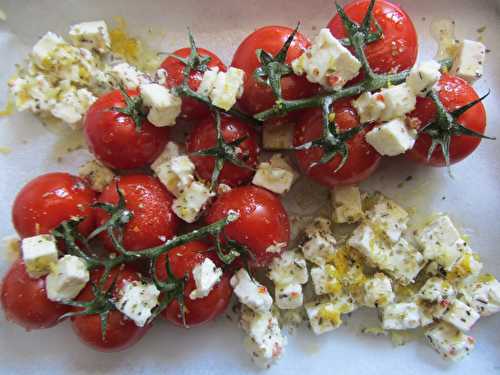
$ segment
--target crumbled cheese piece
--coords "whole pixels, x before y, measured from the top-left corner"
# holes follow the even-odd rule
[[[141,97],[145,106],[150,108],[147,117],[149,122],[158,127],[171,126],[175,125],[176,119],[181,113],[182,100],[177,96],[172,94],[165,86],[155,83],[149,83],[140,85]]]
[[[363,218],[363,212],[360,192],[357,186],[349,185],[351,186],[338,186],[333,190],[331,192],[331,199],[333,210],[333,221],[337,223],[353,223],[357,222]]]
[[[242,268],[236,272],[230,281],[231,286],[232,286],[237,297],[240,302],[256,312],[264,312],[270,310],[273,301],[266,287],[257,282],[256,280],[252,279],[246,270]]]
[[[217,267],[210,258],[205,258],[203,262],[195,266],[192,271],[193,277],[195,281],[196,288],[190,294],[189,296],[192,300],[207,297],[214,287],[220,280],[222,276],[223,272],[221,268]]]
[[[380,93],[384,100],[385,108],[382,112],[380,119],[382,121],[389,121],[396,118],[402,117],[406,114],[414,110],[416,105],[416,96],[406,83],[401,84],[382,89]]]
[[[303,305],[303,297],[302,288],[301,284],[297,284],[277,285],[275,289],[275,300],[276,306],[281,309],[295,309]]]
[[[379,119],[386,106],[384,102],[383,96],[379,93],[373,94],[369,92],[364,92],[366,93],[361,94],[357,99],[352,101],[352,105],[356,110],[360,118],[360,123],[368,123],[376,121]]]
[[[54,33],[49,31],[35,44],[33,48],[31,53],[34,63],[41,67],[46,67],[48,61],[52,56],[54,52],[62,46],[69,46],[67,42],[61,37]]]
[[[263,148],[267,150],[288,150],[293,148],[293,135],[294,129],[293,124],[285,123],[283,124],[264,124],[262,130],[262,140]]]
[[[291,65],[295,74],[300,75],[306,74],[307,80],[313,83],[320,83],[324,88],[340,89],[349,81],[357,76],[361,67],[359,60],[332,35],[329,29],[323,28],[319,33],[314,40],[312,46],[307,50],[298,58],[292,61]]]
[[[338,294],[342,292],[342,285],[339,279],[337,271],[335,267],[329,263],[324,266],[318,267],[313,267],[310,272],[314,288],[315,295],[334,294]]]
[[[130,282],[126,281],[123,286],[120,292],[120,298],[115,303],[116,308],[135,323],[139,327],[145,326],[152,314],[152,309],[158,305],[158,300],[160,292],[154,284],[150,284],[139,281]]]
[[[194,181],[180,193],[178,197],[173,201],[172,209],[177,216],[183,220],[189,223],[195,222],[204,207],[208,201],[213,195],[207,187],[200,182]]]
[[[53,116],[60,119],[66,123],[72,125],[80,123],[88,109],[97,99],[89,90],[83,88],[75,91],[71,90],[66,92],[61,95],[59,100],[53,107],[51,111]]]
[[[323,297],[311,302],[304,304],[305,308],[310,324],[311,328],[316,335],[319,335],[338,328],[342,323],[342,314],[346,314],[354,311],[357,307],[351,296],[340,295],[340,296],[331,297],[327,298]]]
[[[412,283],[425,265],[425,261],[423,256],[416,248],[403,238],[402,238],[391,247],[389,252],[388,252],[386,261],[380,264],[380,266],[401,283],[405,285]]]
[[[406,80],[406,82],[415,95],[425,97],[436,83],[438,82],[441,76],[440,70],[441,66],[439,63],[433,60],[430,60],[412,68],[409,75]]]
[[[329,220],[322,218],[316,218],[312,224],[306,227],[305,231],[307,239],[301,246],[301,249],[306,259],[317,265],[323,265],[334,257],[336,250],[336,241],[331,231],[331,223]]]
[[[158,178],[174,196],[178,197],[194,182],[194,176],[195,166],[186,154],[181,156],[176,156],[161,164],[156,166],[155,171]]]
[[[114,172],[96,160],[91,160],[79,167],[79,176],[87,181],[92,189],[93,190],[100,192],[113,181],[114,177]]]
[[[366,141],[381,155],[392,156],[403,154],[414,146],[417,134],[414,129],[410,129],[405,125],[405,121],[401,118],[396,118],[379,126],[375,127],[366,134],[365,137]]]
[[[421,324],[422,327],[425,327],[437,321],[441,320],[443,316],[447,310],[451,300],[444,299],[439,303],[435,303],[423,300],[417,298],[417,304],[420,310]]]
[[[219,68],[211,68],[204,73],[202,81],[197,91],[201,94],[209,97],[213,105],[228,111],[243,94],[244,71],[238,68],[230,67],[227,72],[222,72],[217,69]]]
[[[444,322],[442,322],[433,326],[426,330],[425,335],[432,347],[445,359],[456,361],[461,360],[471,352],[475,344],[475,339],[472,337],[464,334],[451,325]]]
[[[64,257],[60,258],[55,266],[46,278],[46,290],[48,299],[58,302],[74,299],[86,285],[89,280],[89,272],[86,264],[80,257],[69,255],[65,255]]]
[[[469,40],[463,40],[460,45],[459,49],[450,72],[451,74],[459,76],[470,83],[474,82],[482,76],[484,71],[484,65],[486,53],[486,46],[480,42]]]
[[[462,331],[466,331],[470,330],[480,317],[478,312],[459,300],[454,300],[450,305],[442,317],[443,320],[453,325],[458,329]]]
[[[460,291],[463,293],[463,301],[465,302],[482,316],[488,316],[500,312],[500,284],[492,275],[487,275],[481,277],[478,281],[468,286],[463,290]]]
[[[282,157],[274,155],[269,162],[260,163],[254,176],[252,182],[253,184],[267,189],[277,194],[283,194],[289,191],[296,177],[291,167]]]
[[[389,199],[378,193],[375,197],[375,204],[365,213],[370,224],[377,232],[381,232],[390,242],[397,242],[400,238],[402,233],[407,229],[407,225],[409,218],[409,213],[392,200]]]
[[[373,277],[369,278],[364,284],[364,304],[369,307],[383,307],[394,302],[395,296],[392,287],[391,279],[382,273],[376,273]]]
[[[76,46],[85,48],[91,50],[95,50],[100,53],[104,53],[109,51],[111,47],[111,42],[106,23],[102,21],[84,22],[71,26],[69,33],[70,41]]]
[[[157,174],[158,174],[159,169],[162,165],[170,160],[175,157],[180,155],[180,149],[178,144],[174,142],[170,141],[169,141],[165,147],[163,151],[151,165],[151,169]]]
[[[51,235],[44,234],[38,235],[32,237],[24,238],[21,245],[23,258],[27,273],[33,278],[38,278],[47,274],[51,271],[52,267],[57,263],[58,256],[58,252],[56,244],[56,239]]]
[[[232,187],[228,185],[223,183],[220,183],[217,188],[217,194],[222,194],[231,191]],[[272,246],[276,246],[277,245],[272,245]],[[280,244],[276,244],[278,245]]]
[[[269,267],[268,276],[276,285],[300,284],[305,284],[308,280],[308,275],[306,262],[302,254],[298,250],[286,251],[282,253],[280,257],[275,257]]]
[[[115,82],[115,86],[123,85],[127,89],[135,89],[142,85],[147,84],[151,82],[151,78],[146,74],[140,71],[135,67],[127,63],[121,63],[112,67],[109,73],[111,77]]]
[[[416,303],[411,302],[409,303],[397,303],[388,305],[383,309],[382,314],[382,326],[384,329],[397,330],[402,330],[411,329],[419,327],[421,322],[419,309]]]
[[[440,303],[443,301],[448,300],[455,297],[456,292],[452,285],[446,280],[436,277],[432,277],[427,279],[425,283],[420,290],[418,294],[419,298],[429,302]]]
[[[199,86],[197,90],[198,93],[205,96],[209,96],[211,92],[213,89],[215,82],[216,82],[219,71],[219,67],[216,66],[206,70],[203,76]]]

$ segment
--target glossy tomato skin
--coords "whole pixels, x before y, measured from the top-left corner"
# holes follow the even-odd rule
[[[97,201],[116,204],[119,198],[116,188],[116,182],[124,195],[127,207],[133,214],[133,218],[125,225],[123,237],[123,244],[126,249],[131,251],[144,249],[149,247],[158,246],[176,234],[180,223],[178,217],[172,212],[172,203],[174,198],[156,178],[148,175],[138,174],[122,176],[105,188]],[[109,218],[109,214],[99,208],[96,212],[98,225],[103,225]],[[103,234],[104,243],[107,249],[113,250],[114,248],[107,234]]]
[[[161,64],[161,68],[165,69],[167,73],[166,81],[165,85],[169,88],[173,88],[182,84],[184,77],[183,78],[184,63],[172,56],[168,56]],[[192,98],[184,97],[186,98],[182,98],[182,105],[181,116],[188,120],[195,120],[203,118],[209,114],[209,108],[204,104]],[[220,71],[226,71],[226,65],[212,52],[202,48],[197,48],[197,51],[200,56],[207,56],[211,58],[207,65],[210,68],[218,67]],[[198,89],[203,77],[203,73],[198,71],[191,71],[188,84],[191,89],[195,91]],[[173,55],[183,58],[189,57],[191,50],[190,48],[183,48],[174,52]]]
[[[467,104],[479,98],[476,92],[471,85],[459,77],[447,75],[443,75],[438,83],[440,100],[448,111],[452,111]],[[438,167],[447,166],[440,146],[437,147],[428,161],[427,154],[432,142],[431,137],[424,133],[419,136],[414,146],[407,154],[409,158],[418,162],[428,165]],[[481,138],[461,135],[452,137],[450,147],[450,164],[456,163],[464,159],[468,156],[480,145]],[[486,114],[485,109],[482,103],[478,103],[459,117],[458,121],[461,125],[478,133],[484,134],[486,126]],[[436,115],[436,109],[433,101],[429,98],[425,98],[417,97],[416,109],[408,116],[418,119],[417,123],[423,126],[433,121]]]
[[[318,162],[324,154],[322,148],[314,147],[305,150],[295,151],[296,160],[302,172],[321,184],[331,188],[337,185],[355,184],[369,177],[377,168],[381,157],[365,140],[365,135],[369,129],[365,128],[348,141],[349,157],[341,169],[335,172],[341,160],[341,156],[337,155],[326,164],[313,164]],[[294,146],[298,146],[322,137],[322,114],[320,109],[311,109],[302,116],[294,130]],[[339,101],[334,104],[335,119],[337,126],[341,132],[360,125],[356,112],[350,105],[348,101]]]
[[[224,140],[228,143],[244,137],[249,137],[239,145],[242,152],[240,159],[246,163],[251,169],[240,167],[226,161],[219,177],[219,182],[227,184],[233,187],[249,182],[253,176],[258,159],[260,153],[260,149],[256,132],[248,125],[239,120],[229,116],[221,116],[221,129]],[[215,120],[212,116],[208,116],[194,127],[189,134],[186,140],[186,149],[188,153],[193,153],[197,151],[209,149],[216,145],[216,135]],[[202,179],[210,181],[215,163],[215,158],[210,156],[195,156],[194,154],[191,158],[196,167],[196,171]]]
[[[225,311],[230,301],[232,293],[232,289],[230,285],[230,274],[224,272],[220,280],[206,297],[197,299],[192,299],[188,296],[196,287],[192,272],[193,268],[197,265],[203,262],[206,258],[210,258],[217,266],[220,266],[220,262],[214,252],[206,252],[211,247],[202,241],[193,241],[173,249],[168,252],[169,260],[173,274],[179,279],[188,274],[188,280],[184,290],[185,318],[187,327],[196,326],[214,319]],[[179,307],[178,301],[174,299],[162,313],[163,317],[167,320],[177,325],[183,326],[182,316]],[[159,257],[157,265],[157,274],[160,280],[164,280],[167,278],[166,267],[166,254]]]
[[[79,224],[80,231],[84,234],[88,234],[95,228],[95,215],[92,206],[96,198],[95,194],[85,182],[78,177],[65,173],[48,173],[35,178],[25,185],[17,195],[13,205],[12,218],[14,226],[19,235],[23,238],[48,233],[64,221],[74,217],[82,217],[86,219]]]
[[[131,320],[127,318],[120,312],[115,309],[109,312],[105,339],[102,335],[100,315],[88,315],[76,316],[71,318],[72,326],[74,332],[84,344],[98,351],[105,352],[113,352],[125,350],[138,342],[146,333],[150,327],[150,325],[139,327]],[[140,280],[140,276],[129,266],[123,266],[125,267],[113,269],[104,285],[105,289],[109,288],[116,278],[115,291],[115,298],[119,298],[119,291],[123,287],[125,282],[131,282]],[[95,297],[89,283],[78,297],[77,301],[90,301]],[[92,272],[91,281],[97,284],[102,274],[102,270]]]
[[[98,160],[110,168],[123,169],[130,169],[143,167],[153,162],[163,150],[169,138],[169,131],[167,127],[157,127],[148,122],[147,118],[143,120],[141,130],[137,129],[132,117],[125,115],[113,110],[113,108],[125,108],[126,104],[122,94],[118,89],[102,95],[89,109],[84,120],[84,133],[90,150]],[[132,97],[139,95],[138,90],[128,90],[128,95]]]
[[[233,60],[231,65],[245,71],[245,79],[243,96],[238,100],[244,110],[251,114],[257,113],[272,107],[276,100],[270,87],[264,84],[260,83],[254,79],[254,72],[260,65],[256,55],[256,49],[262,49],[274,56],[278,53],[287,39],[293,31],[291,28],[282,26],[267,26],[259,29],[250,34],[246,38],[239,46],[234,55]],[[290,100],[304,98],[312,95],[318,90],[318,86],[307,81],[305,77],[292,74],[283,78],[281,82],[283,98]],[[293,60],[299,57],[310,45],[310,41],[302,34],[298,31],[288,51],[285,62],[288,64]]]
[[[266,250],[272,245],[283,244],[282,251],[286,250],[290,237],[290,226],[288,216],[278,196],[264,189],[254,186],[243,186],[231,190],[220,195],[208,210],[205,220],[208,225],[226,217],[231,210],[239,213],[239,219],[225,227],[224,232],[227,237],[234,240],[247,247],[252,253],[254,257],[249,264],[259,267],[268,265],[274,257],[279,256],[281,252],[271,252]]]
[[[383,38],[366,46],[365,52],[369,63],[373,70],[377,73],[399,72],[411,68],[416,62],[418,51],[418,38],[414,25],[407,13],[402,10],[398,5],[385,0],[377,0],[374,6],[373,13],[375,18],[383,30]],[[363,19],[366,13],[370,0],[357,0],[347,4],[344,9],[349,18],[356,22],[360,23]],[[335,15],[327,26],[335,37],[340,39],[346,37],[346,33],[342,22],[339,16]]]
[[[1,301],[7,320],[25,328],[27,330],[48,328],[54,326],[60,322],[59,318],[71,309],[68,306],[56,303],[48,299],[46,293],[45,278],[32,279],[26,271],[24,263],[20,258],[11,265],[9,270],[3,279],[1,289]]]

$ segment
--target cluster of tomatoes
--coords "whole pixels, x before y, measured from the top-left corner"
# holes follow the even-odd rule
[[[192,225],[182,224],[172,210],[173,197],[158,180],[145,170],[161,154],[169,139],[169,128],[154,127],[145,118],[139,130],[133,118],[115,109],[128,107],[123,94],[117,90],[104,95],[93,104],[86,115],[84,129],[89,149],[103,164],[120,172],[120,176],[100,193],[94,192],[83,179],[64,173],[50,173],[32,180],[19,193],[13,206],[13,223],[21,238],[49,233],[63,221],[76,217],[85,217],[77,229],[86,236],[109,219],[109,213],[94,207],[96,202],[117,203],[119,199],[116,183],[134,217],[124,227],[123,246],[131,251],[157,246],[176,235],[222,219],[232,210],[239,213],[239,219],[224,228],[224,235],[249,249],[253,266],[266,266],[279,253],[266,251],[271,245],[288,244],[290,231],[288,217],[278,197],[264,189],[249,185],[260,154],[258,134],[251,126],[229,115],[223,115],[221,125],[223,138],[227,143],[245,137],[239,146],[248,168],[225,162],[218,181],[233,187],[230,191],[219,194],[207,208],[199,222]],[[166,279],[165,263],[167,256],[175,277],[189,276],[185,288],[185,324],[192,326],[214,319],[226,309],[232,293],[229,280],[234,269],[242,264],[223,265],[212,249],[211,238],[204,241],[193,241],[163,254],[157,263],[159,279]],[[58,323],[60,316],[76,308],[47,300],[44,279],[32,279],[27,275],[22,259],[11,266],[2,283],[2,304],[8,318],[27,329],[48,328]],[[415,64],[418,48],[416,31],[409,17],[397,6],[384,0],[377,0],[372,14],[383,30],[383,37],[367,46],[365,51],[369,63],[376,73],[392,73],[409,69]],[[267,26],[252,33],[239,45],[231,65],[246,71],[244,92],[238,104],[243,111],[252,115],[272,107],[276,101],[271,88],[255,78],[253,73],[260,66],[255,50],[262,49],[274,55],[279,51],[293,30],[287,27]],[[318,164],[324,152],[318,148],[295,151],[296,161],[303,172],[326,186],[356,183],[368,177],[377,167],[381,157],[365,140],[366,128],[348,141],[349,157],[345,165],[335,172],[340,162],[340,155],[326,163]],[[102,336],[100,315],[84,315],[71,317],[73,329],[82,341],[99,350],[121,350],[137,342],[149,328],[137,326],[118,311],[114,310],[109,313],[106,336]],[[186,149],[189,154],[216,146],[215,122],[207,105],[185,96],[182,103],[182,117],[194,123],[186,139]],[[295,124],[294,141],[295,146],[320,138],[322,131],[321,109],[311,109],[289,114],[284,118],[269,121],[263,126],[274,126],[278,123],[289,122]],[[224,276],[207,297],[193,300],[188,297],[195,286],[191,270],[208,256],[219,266],[224,267]],[[477,94],[464,80],[444,74],[440,82],[439,96],[447,109],[452,110],[478,98]],[[286,75],[281,82],[283,98],[289,100],[304,98],[317,94],[320,88],[300,76]],[[352,99],[336,102],[333,107],[337,126],[342,131],[359,126],[359,117],[349,103]],[[144,264],[125,264],[113,270],[106,285],[116,279],[116,291],[126,281],[136,280],[147,275]],[[423,134],[408,154],[410,158],[434,165],[444,165],[443,155],[437,148],[428,161],[427,154],[432,140]],[[160,66],[168,72],[166,86],[173,88],[184,83],[184,62],[169,55]],[[466,136],[457,136],[452,139],[450,153],[452,162],[461,160],[477,147],[480,139]],[[485,127],[485,109],[479,103],[458,119],[463,126],[482,133]],[[435,117],[436,110],[431,99],[418,98],[417,108],[411,115],[425,125]],[[192,155],[197,175],[203,180],[210,180],[215,164],[214,157]],[[289,48],[285,62],[289,63],[302,54],[311,42],[298,32]],[[365,15],[370,0],[359,0],[346,5],[345,12],[353,21],[360,22]],[[183,324],[178,300],[173,300],[161,314],[174,324]],[[345,38],[345,31],[340,18],[336,15],[327,26],[336,38]],[[198,47],[198,55],[211,57],[207,65],[225,71],[226,67],[215,54]],[[194,91],[199,87],[203,73],[192,69],[187,83]],[[90,284],[77,297],[78,301],[90,301],[95,293]],[[116,250],[105,232],[97,240],[111,253]],[[103,269],[92,269],[91,278],[95,283],[102,276]],[[191,52],[188,47],[174,52],[177,57],[186,58]],[[128,90],[128,95],[132,98],[139,96],[138,90]],[[64,252],[65,246],[59,243],[60,252]]]

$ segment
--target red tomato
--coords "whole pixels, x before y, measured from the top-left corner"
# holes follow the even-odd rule
[[[399,72],[410,68],[415,64],[418,52],[418,40],[415,28],[409,16],[397,5],[385,0],[377,0],[374,6],[373,14],[383,31],[383,37],[377,41],[367,45],[365,51],[369,63],[373,70],[377,73]],[[344,7],[345,12],[350,19],[360,24],[365,16],[370,0],[359,0],[351,2]],[[343,38],[347,37],[341,18],[336,14],[329,23],[328,27],[332,33],[337,38]]]
[[[295,151],[296,160],[302,172],[323,185],[330,187],[345,184],[355,184],[369,177],[377,168],[381,157],[365,140],[365,135],[368,130],[366,127],[346,142],[349,149],[349,156],[344,166],[335,172],[341,160],[340,154],[334,156],[328,163],[312,165],[319,161],[325,152],[319,147],[312,147],[306,150]],[[294,146],[298,146],[314,140],[320,138],[323,130],[322,119],[322,113],[320,109],[311,109],[302,116],[294,131]],[[345,131],[359,125],[359,121],[356,113],[347,100],[335,102],[334,107],[336,125],[340,131]]]
[[[253,186],[246,186],[233,189],[220,195],[207,212],[206,223],[211,224],[226,217],[231,210],[239,213],[239,219],[225,227],[224,232],[227,237],[234,240],[247,247],[252,253],[255,259],[250,264],[257,266],[267,266],[273,258],[280,255],[280,251],[268,251],[272,245],[282,245],[281,251],[287,250],[290,234],[290,228],[288,216],[278,196],[264,189]]]
[[[65,173],[48,173],[32,180],[21,189],[14,202],[12,213],[13,224],[20,236],[24,238],[41,234],[47,234],[62,222],[76,216],[86,218],[79,225],[80,231],[84,234],[88,234],[94,229],[95,223],[94,211],[91,207],[95,200],[95,194],[81,178]]]
[[[142,338],[151,326],[139,327],[131,320],[126,317],[120,312],[116,310],[112,310],[108,315],[107,325],[105,338],[102,337],[101,322],[99,315],[84,315],[71,317],[73,330],[83,343],[96,350],[104,352],[111,352],[124,350],[132,346]],[[125,282],[131,282],[140,280],[140,276],[129,266],[125,266],[122,268],[115,268],[110,274],[104,285],[104,289],[110,288],[112,281],[116,279],[115,291],[120,291]],[[93,300],[94,296],[91,286],[88,284],[78,297],[78,301],[89,301]],[[93,282],[97,284],[103,272],[100,270],[93,272],[91,278]],[[115,292],[115,298],[119,298],[118,292]]]
[[[439,82],[439,98],[448,111],[452,111],[469,103],[479,98],[473,87],[464,80],[455,76],[443,75]],[[422,133],[416,142],[414,147],[408,152],[408,156],[412,159],[427,165],[439,167],[447,166],[440,146],[437,146],[429,160],[427,160],[427,154],[432,142],[429,135]],[[459,136],[452,136],[449,153],[450,153],[450,164],[458,162],[464,159],[474,151],[481,142],[481,138],[469,136],[461,135]],[[478,133],[484,134],[486,126],[486,115],[484,107],[482,103],[478,103],[459,117],[458,121],[461,125]],[[434,120],[436,115],[436,109],[433,101],[429,98],[424,98],[418,97],[416,108],[409,116],[417,119],[420,126],[425,126]]]
[[[7,320],[11,321],[23,327],[27,330],[48,328],[57,324],[61,316],[69,311],[69,307],[52,301],[47,298],[45,287],[45,278],[32,279],[27,273],[23,261],[19,259],[12,264],[7,274],[4,276],[1,288],[1,301]]]
[[[161,65],[161,67],[167,71],[166,84],[167,88],[172,88],[181,85],[183,81],[183,71],[185,66],[183,62],[172,56],[170,56],[165,59]],[[209,110],[206,105],[192,98],[186,97],[182,99],[182,109],[181,116],[189,120],[194,120],[202,118],[209,114]],[[214,53],[202,48],[197,48],[197,51],[200,56],[207,56],[212,59],[206,64],[210,68],[218,67],[220,71],[226,71],[226,66]],[[197,90],[203,77],[203,73],[195,70],[190,73],[188,84],[191,89],[195,91]],[[173,55],[183,58],[188,58],[192,50],[189,48],[183,48],[174,52]]]
[[[260,66],[256,53],[256,49],[261,49],[275,56],[283,46],[287,39],[294,30],[290,28],[281,26],[267,26],[259,29],[250,34],[239,46],[233,57],[232,66],[244,70],[246,74],[245,79],[243,95],[239,101],[244,110],[251,114],[260,112],[272,107],[276,100],[270,87],[255,80],[253,75],[255,70]],[[298,99],[313,95],[317,89],[317,85],[310,83],[302,76],[297,76],[292,74],[283,78],[281,82],[283,98],[290,100]],[[285,62],[288,64],[293,60],[299,57],[310,45],[310,41],[302,34],[298,32],[289,48]]]
[[[260,152],[257,135],[251,127],[237,119],[227,116],[221,116],[221,129],[224,140],[228,143],[244,137],[249,137],[238,146],[242,151],[239,157],[242,161],[252,169],[240,167],[233,164],[228,161],[225,162],[218,181],[233,186],[237,186],[248,182],[252,177],[254,173],[253,169],[256,167],[258,156]],[[186,139],[186,150],[190,153],[211,148],[216,145],[216,135],[215,120],[211,115],[193,128]],[[210,156],[190,156],[196,167],[197,174],[203,179],[210,181],[215,163],[215,158]]]
[[[123,192],[127,207],[133,214],[131,221],[125,225],[123,237],[123,244],[126,249],[131,251],[143,249],[159,245],[176,234],[179,224],[179,220],[172,210],[173,197],[157,179],[150,175],[133,175],[121,176],[118,180],[119,189]],[[98,201],[116,204],[119,198],[116,188],[117,183],[113,182],[104,189]],[[96,213],[98,225],[104,224],[109,218],[109,214],[99,208]],[[111,250],[113,246],[108,235],[104,233],[105,246]]]
[[[189,295],[196,287],[192,272],[194,267],[203,262],[206,258],[210,258],[215,264],[219,266],[220,262],[214,252],[206,253],[210,246],[205,243],[200,241],[193,241],[173,249],[168,252],[169,260],[173,274],[178,278],[182,278],[187,274],[189,278],[184,289],[185,318],[187,326],[195,326],[209,321],[214,319],[225,311],[230,301],[232,293],[232,289],[230,285],[230,275],[225,271],[220,280],[205,298],[191,299]],[[183,325],[182,317],[179,306],[178,301],[174,299],[162,313],[167,320],[177,325]],[[167,280],[166,265],[166,253],[158,258],[157,269],[157,274],[160,280]]]
[[[90,150],[98,160],[109,167],[120,169],[140,168],[152,163],[163,150],[169,138],[169,131],[167,127],[156,127],[144,119],[140,131],[131,117],[113,110],[113,108],[125,108],[126,104],[122,93],[117,89],[102,96],[89,108],[84,121],[84,132]],[[134,97],[138,95],[138,90],[128,90],[128,95]]]

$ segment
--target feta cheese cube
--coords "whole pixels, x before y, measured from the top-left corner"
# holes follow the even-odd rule
[[[26,270],[30,277],[34,278],[38,278],[47,274],[51,271],[53,266],[57,263],[58,256],[58,252],[54,236],[46,234],[42,234],[22,239],[21,247],[22,251],[23,260],[25,264]]]
[[[425,335],[429,342],[436,352],[437,352],[445,359],[455,361],[461,360],[468,355],[475,345],[475,338],[466,335],[451,325],[445,322],[440,322],[426,330]]]
[[[427,279],[425,283],[420,290],[418,294],[419,298],[423,299],[423,300],[435,303],[440,303],[443,301],[449,300],[455,297],[456,293],[452,285],[446,280],[436,277],[432,277]]]
[[[206,258],[202,263],[198,264],[193,268],[192,273],[195,282],[196,288],[190,293],[189,297],[194,300],[195,299],[199,299],[208,296],[214,287],[220,280],[223,273],[222,269],[216,266],[210,258]]]
[[[406,80],[406,82],[415,95],[425,97],[436,83],[438,82],[441,76],[440,69],[441,67],[439,63],[433,60],[430,60],[412,68],[409,75]]]
[[[227,72],[221,72],[216,68],[209,69],[204,74],[197,92],[201,94],[209,97],[213,105],[228,111],[243,94],[244,71],[238,68],[230,67]]]
[[[165,86],[155,83],[149,83],[140,85],[141,97],[145,106],[149,107],[149,110],[147,118],[149,122],[158,127],[169,126],[175,125],[176,119],[180,114],[182,101],[178,96],[172,94]]]
[[[155,285],[139,281],[130,282],[126,281],[120,291],[120,298],[115,303],[116,308],[135,323],[139,327],[145,326],[152,314],[152,309],[158,305],[158,300],[160,292]]]
[[[396,303],[385,306],[382,312],[382,328],[388,330],[400,330],[413,329],[419,327],[421,323],[419,308],[416,303],[411,302],[407,303]]]
[[[463,294],[462,300],[470,306],[482,316],[489,316],[494,314],[500,312],[500,284],[492,275],[484,275],[476,282],[468,286],[461,291]]]
[[[97,160],[91,160],[79,167],[79,176],[88,182],[93,190],[100,192],[113,181],[114,177],[113,171],[106,167]]]
[[[416,103],[416,96],[406,82],[401,84],[382,89],[380,93],[384,100],[385,108],[382,112],[380,119],[382,121],[389,121],[396,118],[402,117],[415,109]]]
[[[325,298],[324,297],[305,304],[305,308],[311,328],[316,335],[319,335],[338,328],[342,323],[342,314],[346,314],[354,311],[357,307],[352,297],[344,295]]]
[[[293,134],[294,128],[293,124],[285,123],[283,124],[264,124],[262,130],[262,138],[263,148],[267,150],[288,150],[293,148]]]
[[[454,75],[456,75],[472,84],[483,75],[485,58],[486,54],[486,46],[480,42],[469,40],[463,40],[460,45],[459,49],[450,72]]]
[[[295,74],[300,75],[306,74],[306,79],[313,83],[319,83],[324,87],[336,90],[340,89],[349,81],[358,75],[361,65],[358,59],[355,58],[348,49],[343,46],[331,33],[329,29],[323,28],[319,33],[314,40],[312,46],[299,57],[290,63]]]
[[[315,295],[334,294],[338,294],[342,292],[342,285],[338,277],[337,271],[335,267],[329,263],[324,266],[318,267],[313,267],[310,272],[314,288]]]
[[[413,147],[416,139],[417,134],[415,130],[407,128],[403,119],[397,118],[379,126],[375,127],[364,136],[366,140],[379,154],[389,156],[394,156],[402,154]]]
[[[315,236],[320,236],[325,238],[332,243],[337,243],[332,233],[332,225],[331,221],[323,217],[319,217],[314,219],[312,223],[307,226],[304,231],[307,238],[311,238]]]
[[[235,273],[231,279],[230,283],[234,290],[234,292],[240,302],[241,303],[247,306],[254,311],[259,312],[265,312],[270,310],[273,301],[266,287],[257,282],[256,280],[252,279],[246,270],[242,268]]]
[[[363,212],[360,192],[358,187],[353,185],[349,186],[338,186],[333,190],[331,192],[331,199],[333,210],[333,221],[337,223],[354,223],[360,221],[363,217]]]
[[[421,326],[425,327],[437,321],[441,320],[444,314],[448,308],[450,301],[445,299],[439,303],[431,302],[421,299],[417,298],[417,304],[420,310],[421,322]]]
[[[288,284],[286,285],[280,285],[276,286],[275,291],[275,300],[276,306],[281,309],[295,309],[303,305],[303,297],[302,288],[301,284]]]
[[[305,258],[311,262],[317,265],[323,265],[333,258],[335,254],[336,250],[335,243],[328,239],[318,234],[314,236],[301,245],[301,248]]]
[[[165,147],[163,151],[151,165],[151,169],[157,174],[159,169],[162,165],[175,157],[180,155],[180,150],[179,145],[174,142],[170,141],[169,141]]]
[[[160,165],[156,166],[156,173],[158,178],[174,196],[178,197],[194,182],[194,176],[195,166],[187,155],[183,155],[174,157]]]
[[[55,50],[64,45],[68,45],[66,41],[61,37],[54,33],[49,31],[34,45],[31,55],[34,63],[42,68],[46,65],[47,60],[51,58],[51,56]]]
[[[204,72],[202,79],[198,88],[197,91],[200,94],[208,97],[212,91],[213,89],[219,73],[219,67],[215,66],[217,67],[212,67]]]
[[[280,257],[275,257],[269,267],[268,276],[276,285],[301,284],[305,284],[308,280],[308,275],[306,262],[302,254],[298,250],[286,251],[282,253]]]
[[[81,291],[85,286],[89,280],[89,272],[86,264],[80,257],[69,255],[65,255],[64,257],[60,258],[55,266],[46,278],[46,290],[48,299],[57,302],[65,301],[74,299]]]
[[[194,181],[186,188],[179,195],[173,202],[172,209],[177,216],[183,220],[189,223],[195,222],[204,207],[208,201],[213,195],[207,187],[200,182]]]
[[[484,265],[480,261],[479,254],[470,252],[465,252],[460,258],[447,275],[447,279],[459,285],[466,285],[471,283],[475,281],[479,276]]]
[[[351,102],[353,106],[356,110],[360,118],[360,123],[368,123],[376,121],[379,119],[386,106],[384,102],[383,96],[379,93],[373,94],[369,92],[365,92],[356,99]]]
[[[61,94],[60,99],[55,104],[51,110],[52,115],[70,125],[76,126],[80,125],[80,123],[88,109],[97,99],[91,92],[84,88],[76,90],[69,90]]]
[[[293,171],[291,171],[291,167],[285,168],[277,166],[271,162],[266,162],[260,163],[254,176],[252,182],[254,185],[262,187],[271,191],[277,194],[283,194],[289,191],[294,181],[295,177]]]
[[[459,300],[454,300],[450,305],[442,317],[443,320],[453,325],[458,329],[462,331],[466,331],[470,330],[475,323],[480,317],[478,312]]]
[[[144,84],[147,84],[151,82],[151,78],[146,74],[140,71],[135,67],[126,63],[121,63],[112,67],[109,73],[115,85],[123,85],[127,89],[135,89]]]
[[[364,284],[364,304],[369,307],[383,307],[394,302],[395,296],[392,287],[391,279],[382,273],[376,273],[373,277],[369,278]]]
[[[408,212],[396,203],[380,194],[377,194],[374,198],[375,203],[366,213],[369,223],[377,232],[381,232],[390,242],[397,242],[400,238],[403,232],[407,229],[407,225],[409,218]]]
[[[369,261],[375,265],[382,264],[386,258],[387,250],[374,231],[371,226],[366,223],[362,223],[353,231],[347,242],[349,246],[357,250],[366,257]]]
[[[101,20],[99,21],[85,22],[74,25],[70,27],[69,34],[70,39],[73,45],[91,50],[94,50],[100,53],[104,53],[110,50],[111,46],[111,42],[106,23]]]
[[[403,238],[401,238],[398,242],[391,246],[386,259],[378,265],[401,283],[401,284],[406,285],[414,282],[415,279],[425,265],[425,261],[423,255]]]

